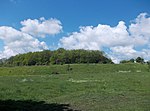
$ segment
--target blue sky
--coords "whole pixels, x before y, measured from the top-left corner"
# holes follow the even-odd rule
[[[11,25],[15,24],[17,25],[14,27],[19,27],[20,20],[21,21],[29,18],[33,19],[42,17],[49,18],[56,18],[60,20],[63,24],[64,30],[68,31],[72,31],[77,30],[77,29],[80,25],[84,26],[85,25],[94,25],[94,26],[100,23],[102,24],[117,25],[118,21],[123,20],[128,24],[130,20],[134,19],[139,13],[145,12],[150,13],[150,1],[148,0],[1,0],[0,7],[0,14],[1,12],[0,21],[0,25],[6,25],[13,26]]]
[[[45,34],[45,37],[34,37],[36,39],[40,42],[45,42],[47,49],[54,49],[60,46],[66,48],[71,49],[75,48],[76,49],[80,48],[74,45],[73,44],[70,48],[70,44],[65,43],[71,39],[80,42],[77,44],[81,44],[81,48],[88,49],[90,44],[93,44],[88,42],[83,46],[81,41],[78,37],[82,35],[81,28],[85,32],[87,37],[85,41],[90,38],[87,34],[89,32],[85,31],[88,25],[97,28],[96,30],[100,30],[99,29],[97,24],[106,25],[112,28],[117,27],[120,21],[125,22],[121,24],[123,24],[127,27],[127,31],[133,22],[137,22],[135,20],[141,13],[146,13],[145,18],[149,18],[150,10],[150,0],[0,0],[0,27],[5,26],[1,30],[7,29],[10,27],[18,31],[28,34],[32,36],[32,37],[36,35],[31,34],[27,28],[22,31],[21,28],[28,25],[26,23],[24,26],[19,22],[30,19],[33,20],[37,19],[38,21],[42,16],[46,21],[52,18],[61,22],[62,30],[61,28],[57,30],[58,32],[54,34],[48,33]],[[0,58],[5,57],[19,53],[24,53],[29,51],[22,51],[25,49],[16,49],[17,51],[11,49],[10,42],[2,37],[0,37]],[[111,58],[118,61],[119,60],[132,57],[136,57],[134,56],[125,57],[127,56],[125,54],[123,58],[120,57],[121,54],[117,54],[114,50],[117,46],[113,46],[106,44],[102,46],[97,46],[100,48],[95,48],[96,51],[97,49],[106,51]],[[141,46],[135,45],[131,47],[131,44],[124,47],[133,51],[131,52],[137,51],[137,56],[142,56],[147,59],[150,59],[149,54],[148,56],[140,54],[139,49],[141,52],[144,46],[144,49],[149,49],[148,43]],[[150,40],[147,36],[144,40]],[[13,53],[7,55],[6,52],[9,53],[9,51]],[[108,53],[106,49],[112,50]],[[128,31],[129,34],[134,32],[132,31]],[[77,35],[73,34],[75,32],[79,33]],[[94,49],[94,48],[98,43],[90,49]],[[10,46],[5,49],[3,48],[6,46]],[[123,45],[119,45],[118,47],[125,46]],[[4,50],[10,49],[8,52]],[[91,28],[93,31],[95,29]],[[83,26],[83,28],[79,27]],[[134,30],[136,29],[130,28]],[[8,37],[9,39],[12,37]],[[0,35],[3,36],[3,34]],[[30,49],[30,47],[27,48]],[[74,44],[76,43],[71,43]],[[28,50],[31,51],[33,50]]]

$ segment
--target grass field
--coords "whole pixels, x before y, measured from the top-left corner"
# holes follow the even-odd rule
[[[0,111],[150,111],[150,74],[146,65],[134,64],[105,65],[91,64],[75,64],[69,66],[73,69],[67,72],[68,65],[62,65],[40,66],[34,66],[28,67],[26,66],[22,67],[0,67]],[[57,72],[59,74],[54,74]]]

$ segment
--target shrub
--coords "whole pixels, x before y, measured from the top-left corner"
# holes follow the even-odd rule
[[[147,62],[147,63],[149,71],[150,71],[150,61]]]
[[[55,71],[53,71],[52,74],[61,74],[59,72]]]

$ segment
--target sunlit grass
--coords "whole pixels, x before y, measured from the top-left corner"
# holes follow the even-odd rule
[[[88,64],[82,65],[77,64],[75,65],[71,65],[72,69],[71,71],[67,71],[67,65],[38,66],[28,67],[12,67],[8,68],[0,67],[0,100],[9,100],[7,99],[16,100],[23,100],[44,101],[47,103],[55,103],[70,104],[73,109],[77,109],[85,111],[148,111],[150,108],[150,74],[147,69],[146,65],[133,64],[111,65],[98,65],[92,64],[86,65]],[[58,72],[58,74],[52,74],[53,71]]]

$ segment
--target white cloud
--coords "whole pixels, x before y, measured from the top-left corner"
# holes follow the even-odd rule
[[[29,19],[22,21],[21,20],[21,24],[24,26],[21,28],[21,31],[29,34],[33,36],[40,37],[45,37],[47,35],[54,35],[60,33],[62,30],[62,26],[60,21],[56,19],[50,18],[52,19],[47,20],[46,21],[44,17],[42,17],[38,20],[39,19],[35,19],[33,20]]]
[[[5,26],[0,26],[0,40],[2,40],[4,44],[3,49],[4,50],[0,51],[0,59],[3,58],[7,58],[11,56],[13,56],[20,53],[25,53],[29,52],[40,51],[48,48],[47,44],[44,42],[39,41],[37,37],[44,37],[47,35],[54,35],[60,33],[62,30],[62,26],[60,21],[56,19],[51,19],[47,20],[46,21],[44,17],[42,17],[38,20],[39,19],[33,19],[35,20],[28,19],[20,22],[24,26],[19,30],[17,30],[11,27]],[[11,1],[13,2],[15,0]]]
[[[131,34],[131,36],[135,38],[135,45],[147,45],[150,41],[150,18],[149,16],[148,18],[146,13],[141,13],[134,21],[129,27],[129,31]]]
[[[149,36],[150,38],[150,33],[149,29],[150,23],[150,16],[149,18],[147,13],[142,13],[139,15],[138,16],[133,22],[130,26],[129,29],[131,34],[135,36],[141,36],[139,35]]]
[[[80,31],[78,32],[74,32],[71,34],[67,36],[60,39],[60,43],[59,46],[68,49],[83,49],[102,50],[105,48],[109,48],[109,51],[107,52],[108,56],[112,58],[114,62],[119,62],[117,61],[130,58],[134,58],[138,56],[144,57],[146,59],[150,59],[150,53],[146,53],[147,49],[149,48],[150,40],[150,17],[148,17],[146,13],[141,13],[133,22],[132,20],[131,26],[130,24],[128,29],[127,27],[123,21],[120,21],[117,26],[113,27],[106,25],[99,24],[99,25],[95,27],[91,26],[80,27]]]
[[[128,29],[124,21],[120,21],[117,26],[112,27],[108,25],[104,25],[100,24],[96,27],[92,26],[88,26],[80,27],[80,28],[79,32],[74,32],[71,34],[60,39],[59,47],[63,47],[67,49],[83,49],[98,50],[102,50],[106,51],[106,54],[116,63],[124,59],[137,58],[135,57],[140,56],[147,60],[150,60],[150,18],[147,13],[141,13],[136,19],[132,21]],[[43,42],[39,41],[37,37],[44,37],[47,35],[54,35],[60,33],[62,30],[62,26],[60,21],[56,19],[52,19],[46,20],[43,16],[42,18],[33,20],[29,19],[22,21],[21,22],[21,23],[23,27],[18,30],[15,29],[11,27],[4,26],[0,26],[0,39],[4,42],[4,46],[3,51],[0,51],[0,58],[9,57],[13,55],[15,55],[19,53],[24,53],[32,51],[39,51],[45,49],[49,48],[48,47],[45,42]],[[104,49],[108,49],[107,51]]]
[[[122,21],[120,21],[118,25],[115,27],[111,27],[107,25],[103,25],[99,24],[97,27],[89,26],[84,27],[80,27],[80,32],[74,32],[68,37],[63,37],[60,41],[62,46],[68,49],[73,49],[71,48],[78,49],[89,49],[98,50],[102,48],[107,46],[107,47],[119,45],[127,45],[131,43],[128,41],[130,38],[128,33],[126,29],[127,29],[124,22]]]
[[[0,52],[0,58],[8,58],[8,57],[16,55],[16,54],[29,52],[38,51],[45,49],[47,49],[47,46],[45,42],[41,42],[37,39],[28,34],[22,32],[15,29],[11,27],[3,26],[1,26],[0,29],[0,39],[3,40],[5,47],[4,45],[4,50]]]
[[[132,44],[131,46],[118,46],[112,47],[110,48],[111,52],[109,52],[110,58],[112,58],[117,64],[120,60],[127,59],[135,58],[141,55],[137,55],[137,52],[134,48]]]

